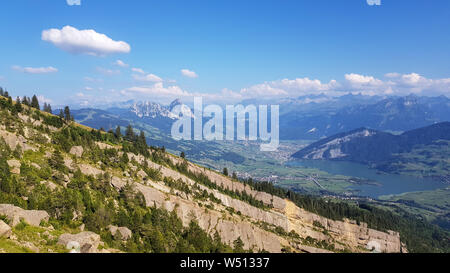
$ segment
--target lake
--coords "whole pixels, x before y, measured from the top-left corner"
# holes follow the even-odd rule
[[[359,195],[377,198],[382,195],[399,194],[408,192],[434,190],[447,187],[449,186],[429,178],[421,178],[403,175],[391,174],[385,174],[379,173],[376,169],[372,169],[365,165],[351,162],[341,161],[313,160],[297,160],[286,163],[290,166],[300,166],[306,168],[318,169],[334,175],[341,175],[366,179],[378,182],[379,186],[363,184],[351,186],[349,189],[358,191]]]

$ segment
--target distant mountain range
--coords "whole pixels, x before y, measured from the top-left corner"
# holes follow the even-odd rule
[[[449,168],[447,161],[450,156],[449,142],[450,140],[450,122],[444,122],[422,128],[409,131],[399,135],[363,128],[335,135],[316,142],[302,149],[293,155],[294,158],[307,159],[343,160],[369,164],[373,164],[377,167],[381,167],[386,170],[395,171],[391,165],[398,164],[405,162],[403,155],[410,153],[415,149],[419,147],[421,148],[420,154],[426,159],[432,159],[428,165],[433,167],[443,162],[443,168]],[[413,163],[417,164],[426,162],[421,162],[417,159],[411,159]],[[435,158],[437,154],[440,154],[439,158]],[[443,151],[446,153],[442,156]]]
[[[260,99],[246,100],[242,102],[243,105],[280,104],[280,140],[317,140],[329,136],[363,127],[381,131],[402,132],[430,125],[441,122],[450,121],[450,99],[444,96],[436,97],[421,97],[413,95],[402,97],[385,97],[348,94],[340,97],[330,97],[323,94],[286,99],[272,100]],[[175,100],[169,105],[164,105],[154,102],[147,101],[143,102],[128,101],[105,109],[102,118],[117,118],[140,121],[159,129],[166,133],[170,133],[171,124],[177,117],[171,113],[176,105],[182,105],[184,113],[192,115],[193,111],[179,100]]]
[[[318,139],[339,133],[348,131],[363,127],[381,131],[401,132],[434,124],[439,122],[450,121],[450,99],[444,96],[438,97],[419,97],[412,95],[405,97],[396,97],[363,99],[365,96],[358,96],[348,95],[319,104],[315,103],[306,107],[298,106],[298,110],[290,111],[280,116],[280,137],[285,140],[304,139]]]

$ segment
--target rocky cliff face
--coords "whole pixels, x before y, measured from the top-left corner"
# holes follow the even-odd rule
[[[189,162],[189,170],[196,173],[203,173],[215,183],[233,191],[245,192],[268,205],[272,205],[274,209],[266,210],[254,207],[246,203],[201,185],[200,188],[212,194],[221,201],[222,206],[212,210],[206,210],[200,207],[188,196],[180,194],[170,195],[170,189],[156,182],[148,181],[147,186],[137,183],[137,187],[144,195],[148,205],[162,206],[169,210],[175,210],[186,225],[194,217],[204,229],[213,232],[217,230],[225,242],[232,242],[240,236],[247,248],[264,249],[271,252],[280,252],[283,246],[291,245],[299,251],[305,247],[300,244],[292,244],[285,238],[276,234],[268,232],[260,228],[258,224],[263,223],[282,228],[287,233],[294,231],[303,238],[311,237],[319,241],[331,242],[337,250],[350,249],[354,251],[372,250],[373,245],[380,252],[402,252],[402,246],[399,234],[395,232],[382,232],[367,228],[365,223],[357,224],[353,221],[348,220],[342,221],[334,221],[303,210],[291,202],[269,194],[253,190],[248,186],[217,173],[198,166]],[[173,170],[155,163],[149,162],[152,168],[160,170],[164,177],[170,177],[176,180],[180,179],[191,186],[197,184],[187,177]],[[143,164],[145,158],[129,153],[129,159]],[[241,216],[220,213],[221,209],[226,211],[227,207],[239,212]],[[122,180],[116,178],[114,184],[117,188],[127,184]],[[172,157],[174,163],[182,163],[181,159]],[[309,252],[315,249],[310,247]],[[320,223],[321,228],[316,227]]]

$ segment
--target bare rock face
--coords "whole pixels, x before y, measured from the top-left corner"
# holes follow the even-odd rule
[[[1,220],[0,221],[0,237],[8,238],[12,235],[12,231],[11,227]]]
[[[96,144],[99,148],[103,150],[106,149],[112,149],[115,147],[108,144],[100,142],[96,142]]]
[[[115,176],[113,176],[111,182],[112,186],[118,190],[120,190],[124,187],[126,186],[127,182]]]
[[[31,163],[31,166],[36,169],[39,170],[41,170],[41,166],[39,166],[39,165],[35,163]]]
[[[91,165],[84,164],[80,164],[79,167],[80,167],[80,171],[85,175],[89,175],[96,176],[100,174],[101,174],[105,173],[101,170],[91,166]]]
[[[11,169],[11,173],[16,174],[20,174],[20,169],[21,165],[20,161],[16,160],[8,160],[7,163]]]
[[[81,158],[83,154],[84,150],[83,147],[79,146],[75,146],[71,148],[70,153],[71,154],[76,156],[77,157]]]
[[[143,179],[147,177],[147,174],[142,170],[141,170],[136,174]]]
[[[114,237],[114,238],[120,240],[127,241],[132,238],[132,234],[131,230],[125,227],[119,227],[110,225],[108,228],[111,233]]]
[[[25,210],[21,208],[8,204],[0,204],[0,214],[5,216],[9,219],[11,227],[15,227],[19,223],[22,218],[27,224],[34,226],[39,226],[42,221],[49,221],[49,215],[46,211],[30,210]]]
[[[240,237],[244,244],[244,248],[249,249],[254,249],[255,251],[264,250],[274,253],[281,253],[282,244],[289,244],[278,236],[273,233],[264,230],[246,221],[242,221],[239,217],[224,217],[222,213],[217,211],[211,210],[205,211],[205,209],[200,207],[194,202],[171,196],[170,199],[164,202],[163,207],[170,211],[175,211],[182,221],[184,225],[188,225],[192,220],[196,220],[201,228],[213,235],[217,230],[223,242],[232,245],[234,241]]]
[[[69,170],[73,170],[75,169],[74,162],[71,158],[67,157],[68,158],[64,158],[64,164]]]
[[[367,224],[363,223],[358,224],[354,221],[346,219],[342,221],[334,221],[306,211],[296,206],[291,202],[287,200],[286,215],[289,220],[289,226],[288,230],[293,230],[299,234],[307,235],[318,240],[328,240],[330,237],[340,242],[344,243],[350,247],[356,249],[357,247],[371,251],[373,246],[377,252],[398,253],[402,251],[402,246],[399,233],[391,231],[385,232],[375,230],[367,227]],[[314,222],[320,223],[326,233],[317,231],[314,227]]]
[[[39,253],[40,251],[41,250],[32,243],[30,242],[21,242],[20,245],[22,245],[24,247],[29,249],[30,250],[35,253]]]
[[[146,205],[150,207],[156,205],[157,207],[161,207],[166,199],[166,195],[160,191],[154,188],[142,185],[143,184],[136,184],[136,189],[143,194],[144,197],[146,202]]]
[[[62,234],[58,240],[58,244],[65,246],[66,248],[73,249],[78,252],[83,253],[98,253],[98,247],[101,242],[100,236],[98,234],[91,232],[82,232],[77,234]]]
[[[0,136],[1,138],[2,136],[6,143],[12,150],[16,149],[17,145],[21,147],[22,151],[32,150],[36,150],[36,148],[31,146],[27,144],[27,141],[23,136],[14,134],[7,131],[1,130],[0,131]]]
[[[58,187],[59,186],[54,183],[50,181],[41,181],[40,183],[44,185],[52,191],[56,190]]]

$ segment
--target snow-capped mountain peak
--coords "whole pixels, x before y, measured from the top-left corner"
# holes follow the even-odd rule
[[[188,106],[184,105],[180,99],[176,99],[168,106],[162,105],[158,103],[147,101],[134,103],[131,108],[131,112],[132,112],[141,118],[163,118],[176,119],[180,117],[176,115],[172,112],[177,106],[181,105],[181,112],[183,116],[189,116],[193,117],[192,110]]]

